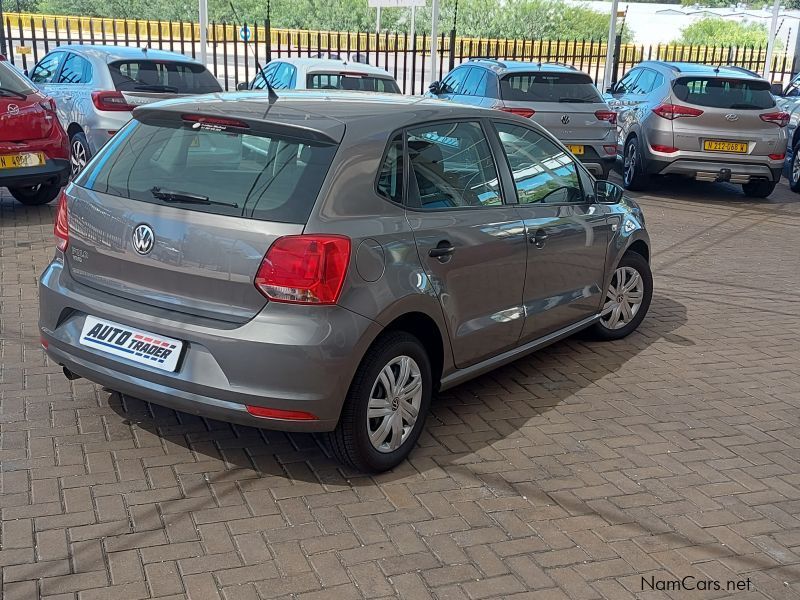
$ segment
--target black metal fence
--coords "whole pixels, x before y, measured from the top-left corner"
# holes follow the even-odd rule
[[[268,20],[261,23],[212,23],[207,30],[207,54],[208,66],[226,89],[234,89],[237,83],[252,79],[258,67],[275,58],[333,56],[364,62],[384,68],[396,78],[403,92],[409,94],[423,94],[431,80],[430,53],[433,45],[430,37],[424,34],[413,37],[401,32],[367,33],[272,29]],[[178,52],[198,59],[200,55],[200,27],[197,23],[145,21],[17,14],[6,14],[2,29],[8,59],[24,69],[31,68],[48,50],[64,44],[106,44],[156,48]],[[587,72],[598,85],[604,79],[607,46],[604,40],[491,39],[464,38],[451,31],[439,35],[435,41],[438,52],[437,70],[440,75],[472,57],[489,57],[497,59],[563,63]],[[617,37],[614,47],[611,79],[616,80],[632,67],[644,60],[673,60],[720,65],[734,65],[762,73],[766,58],[766,49],[759,47],[727,47],[623,44]],[[781,52],[773,56],[770,72],[773,81],[787,82],[797,70],[797,58]]]

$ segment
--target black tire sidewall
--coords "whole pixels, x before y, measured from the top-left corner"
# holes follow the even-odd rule
[[[358,468],[375,472],[388,470],[396,466],[406,458],[415,445],[423,429],[433,393],[432,371],[429,358],[422,344],[413,336],[404,332],[393,332],[386,335],[371,347],[362,361],[348,395],[339,427],[350,428],[349,436],[354,443],[350,448],[349,457],[351,463]],[[422,397],[418,417],[413,430],[401,447],[391,453],[383,453],[374,448],[369,438],[367,428],[367,414],[370,392],[380,372],[394,357],[406,355],[414,359],[419,367],[422,380]]]
[[[83,132],[76,132],[71,136],[70,141],[70,156],[72,152],[72,148],[76,141],[80,143],[83,147],[85,152],[87,164],[91,158],[91,152],[89,147],[87,138]],[[81,172],[73,174],[70,170],[70,176],[72,180]],[[73,167],[70,163],[70,169]]]
[[[747,183],[742,186],[743,191],[746,196],[754,198],[766,198],[771,195],[777,185],[777,182],[772,182],[765,180],[758,180]],[[790,180],[790,186],[791,184],[791,178]]]
[[[641,306],[631,322],[623,328],[617,329],[608,329],[600,320],[593,327],[594,334],[601,339],[608,340],[620,339],[629,335],[638,328],[648,312],[652,300],[653,286],[652,272],[649,264],[645,258],[636,252],[626,252],[615,268],[628,267],[634,268],[638,272],[644,283],[644,292]],[[605,289],[602,297],[605,303]]]
[[[11,195],[20,203],[27,206],[37,206],[46,204],[52,202],[58,195],[62,187],[57,184],[41,184],[36,192],[29,192],[29,188],[8,188]]]

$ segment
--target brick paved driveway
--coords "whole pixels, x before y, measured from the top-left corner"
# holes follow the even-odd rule
[[[203,420],[119,397],[82,380],[70,383],[45,358],[38,344],[36,280],[52,253],[51,208],[27,209],[4,196],[0,202],[0,414],[2,481],[2,600],[58,599],[221,598],[450,598],[610,599],[727,597],[726,581],[751,586],[735,599],[800,598],[800,199],[783,185],[769,202],[751,203],[728,187],[669,183],[672,198],[642,196],[653,240],[656,290],[651,311],[640,332],[619,343],[595,343],[573,338],[445,394],[436,403],[414,458],[395,472],[372,478],[341,470],[309,436],[287,436]],[[642,576],[657,587],[687,575],[721,582],[722,592],[642,591]]]

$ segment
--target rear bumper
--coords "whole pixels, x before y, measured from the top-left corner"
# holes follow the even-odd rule
[[[6,170],[0,171],[0,186],[9,188],[33,186],[43,184],[49,184],[53,183],[63,186],[68,182],[70,171],[70,165],[69,160],[63,159],[48,159],[45,165],[41,166]]]
[[[378,324],[339,306],[311,307],[272,303],[250,321],[241,325],[223,324],[146,306],[80,285],[70,275],[60,259],[56,259],[40,277],[40,332],[50,358],[74,373],[116,391],[174,409],[206,417],[264,428],[291,431],[328,431],[334,429],[354,372],[369,344],[381,328]],[[185,348],[177,370],[171,373],[103,353],[78,343],[86,315],[91,315],[185,341]],[[258,418],[247,413],[246,405],[312,413],[318,419],[301,421]]]
[[[617,157],[616,152],[616,144],[614,140],[602,142],[602,141],[593,140],[587,142],[575,141],[563,142],[567,145],[582,145],[585,153],[575,156],[593,175],[598,176],[609,170],[614,166]],[[613,153],[609,154],[605,151],[605,146],[614,148]]]
[[[677,158],[673,160],[666,160],[656,157],[652,157],[646,160],[646,169],[648,173],[662,175],[680,175],[706,181],[730,181],[734,183],[746,183],[752,179],[765,179],[771,181],[776,181],[780,179],[783,167],[783,161],[745,162],[717,160],[705,160],[685,158]]]

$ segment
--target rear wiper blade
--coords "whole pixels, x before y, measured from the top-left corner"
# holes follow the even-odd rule
[[[6,96],[11,95],[19,98],[24,100],[27,99],[27,95],[23,93],[0,86],[0,95]]]
[[[152,84],[152,85],[143,84],[134,86],[134,90],[149,91],[160,91],[176,93],[180,90],[177,87],[165,85]]]
[[[207,196],[198,195],[176,191],[164,190],[158,187],[153,187],[150,191],[154,197],[168,203],[172,202],[177,203],[184,203],[204,205],[216,205],[225,206],[233,208],[238,208],[238,204],[225,202],[215,201],[210,200]]]
[[[559,103],[587,103],[591,102],[591,101],[579,98],[559,98]]]
[[[732,104],[729,109],[759,109],[763,110],[763,108],[753,104],[741,103],[739,104]]]

